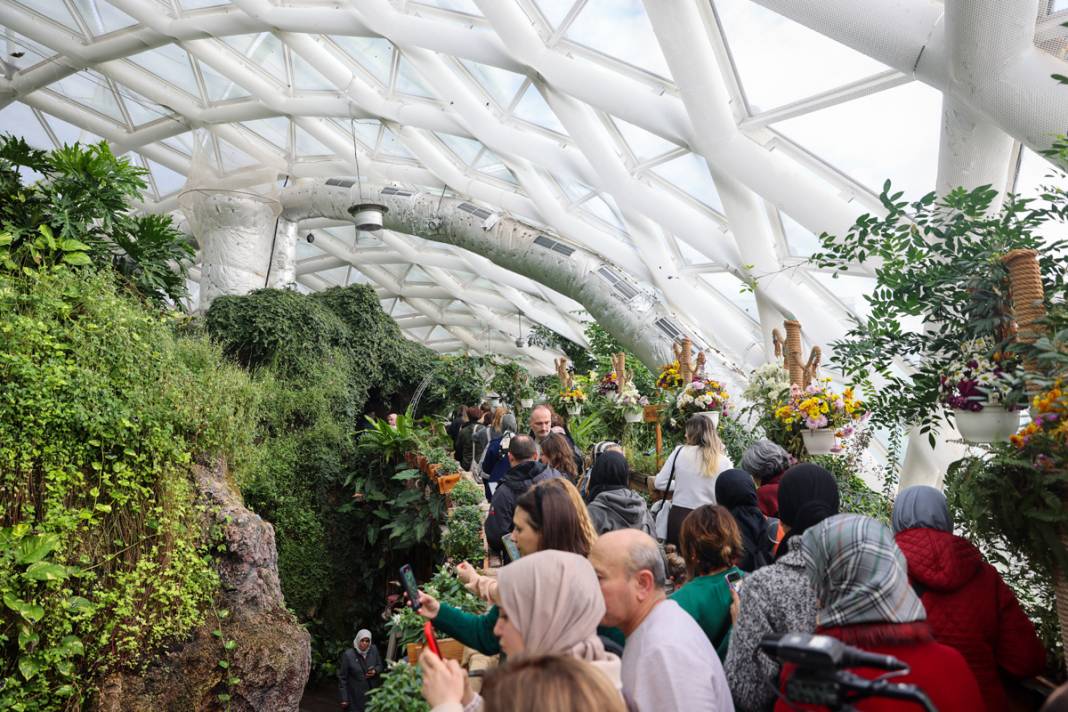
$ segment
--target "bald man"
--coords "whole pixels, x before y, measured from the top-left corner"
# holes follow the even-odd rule
[[[663,558],[655,541],[641,530],[625,529],[603,534],[595,543],[590,558],[598,576],[606,606],[606,613],[601,625],[620,628],[626,636],[622,665],[623,692],[630,710],[638,712],[658,712],[668,710],[734,712],[733,704],[719,656],[696,621],[664,593],[665,573]]]

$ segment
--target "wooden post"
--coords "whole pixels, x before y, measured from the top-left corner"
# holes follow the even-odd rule
[[[804,387],[804,369],[802,362],[801,323],[795,320],[786,320],[783,325],[786,331],[785,352],[786,366],[789,373],[791,383]]]

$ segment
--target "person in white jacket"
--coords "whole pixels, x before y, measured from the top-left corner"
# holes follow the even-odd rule
[[[672,497],[668,519],[665,543],[677,545],[682,522],[691,511],[706,504],[716,504],[715,489],[717,474],[734,467],[732,461],[725,452],[712,420],[704,415],[698,414],[689,417],[686,423],[686,444],[675,449],[669,456],[653,483],[657,490],[666,490],[671,482]]]

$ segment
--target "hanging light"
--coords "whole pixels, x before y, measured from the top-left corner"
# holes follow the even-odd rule
[[[356,181],[359,193],[360,202],[349,207],[347,211],[354,219],[356,230],[361,231],[375,232],[383,228],[383,217],[388,211],[388,207],[379,203],[365,202],[362,192],[362,183],[359,167],[354,118],[350,118],[350,122],[354,152],[354,156],[356,171]]]

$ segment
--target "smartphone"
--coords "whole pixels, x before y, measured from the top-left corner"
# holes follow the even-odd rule
[[[726,579],[730,589],[736,593],[739,592],[742,584],[743,574],[739,571],[732,571],[727,574]]]
[[[417,582],[411,567],[408,563],[399,568],[403,585],[409,599],[412,610],[418,611],[421,605],[419,598],[419,594]]]
[[[508,533],[502,536],[502,541],[507,555],[510,561],[515,561],[517,560],[522,556],[510,533]]]

